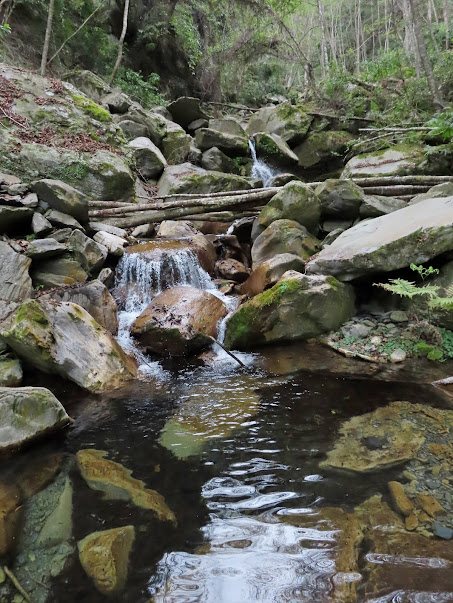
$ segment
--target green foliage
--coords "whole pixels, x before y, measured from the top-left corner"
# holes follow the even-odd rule
[[[406,57],[402,49],[383,52],[371,61],[366,61],[361,64],[362,75],[365,79],[373,82],[377,82],[390,77],[395,77],[407,79],[415,76],[415,70],[413,65],[409,65]]]
[[[188,64],[192,72],[195,73],[195,69],[203,53],[202,48],[202,43],[200,34],[194,20],[194,14],[188,5],[177,5],[176,9],[173,15],[172,21],[172,25],[181,40],[187,58]]]
[[[0,24],[0,40],[7,35],[11,33],[11,28],[9,24],[5,23],[6,24]]]
[[[453,137],[453,108],[449,108],[444,111],[440,113],[427,122],[427,125],[436,129],[429,133],[431,134],[428,136],[437,138],[444,142],[449,142]]]
[[[157,87],[160,79],[156,73],[151,73],[147,80],[144,79],[141,72],[137,72],[127,68],[121,67],[115,79],[114,84],[119,87],[134,100],[141,103],[145,108],[149,108],[153,106],[165,104],[165,100],[160,94]]]

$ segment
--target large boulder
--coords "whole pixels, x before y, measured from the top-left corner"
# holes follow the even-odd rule
[[[321,204],[323,217],[328,218],[341,219],[354,218],[358,217],[361,206],[365,199],[364,191],[351,180],[346,180],[328,179],[317,186],[315,193]]]
[[[254,233],[262,233],[273,221],[282,219],[289,220],[293,220],[306,227],[309,232],[317,235],[321,214],[321,205],[319,200],[310,187],[307,186],[300,182],[294,181],[284,186],[282,190],[275,195],[260,213],[254,226]]]
[[[144,137],[138,137],[131,141],[128,146],[132,149],[137,169],[143,178],[147,179],[159,177],[162,173],[167,164],[167,162],[164,156],[157,146],[148,138]]]
[[[134,197],[135,183],[135,179],[125,159],[116,154],[106,150],[99,150],[87,161],[87,172],[85,177],[81,178],[79,186],[83,191],[93,199],[109,200],[130,199]]]
[[[252,297],[262,292],[269,287],[277,283],[286,271],[294,271],[304,273],[305,267],[305,261],[300,257],[296,255],[288,253],[276,255],[270,259],[258,265],[253,271],[248,279],[240,286],[240,293]]]
[[[256,112],[250,120],[247,129],[248,134],[251,135],[261,132],[266,132],[280,136],[288,145],[293,146],[301,142],[305,137],[309,129],[313,118],[307,114],[304,107],[286,102],[274,107],[265,107]]]
[[[112,92],[112,90],[103,79],[91,71],[85,70],[73,70],[75,71],[68,72],[64,74],[62,79],[72,84],[90,98],[97,102],[101,101],[101,99]]]
[[[431,199],[439,197],[446,197],[453,196],[453,182],[445,182],[431,187],[426,193],[422,193],[412,198],[409,205],[413,205],[421,202],[427,199]]]
[[[253,268],[279,254],[292,254],[296,255],[304,260],[306,260],[317,252],[320,247],[320,242],[308,232],[306,228],[297,222],[290,220],[285,220],[281,219],[273,222],[258,236],[253,245],[252,250],[252,256]]]
[[[49,390],[39,387],[26,387],[22,388],[0,387],[0,452],[9,451],[48,433],[59,429],[70,423],[70,418],[59,401]]]
[[[239,174],[239,170],[233,160],[226,155],[216,147],[213,147],[204,152],[201,159],[201,165],[204,169],[214,171],[226,173]]]
[[[192,142],[192,138],[177,124],[168,120],[166,127],[166,133],[162,140],[161,147],[163,153],[169,165],[177,165],[186,161],[190,152]]]
[[[101,269],[108,255],[108,250],[105,246],[98,243],[79,230],[74,230],[68,238],[67,243],[68,247],[71,251],[74,258],[82,267],[87,273],[93,273]]]
[[[210,127],[211,128],[201,128],[196,131],[195,136],[195,144],[200,150],[205,151],[213,147],[217,148],[228,155],[246,155],[249,153],[248,140],[246,135],[238,135],[214,129]]]
[[[282,165],[287,165],[291,166],[297,164],[298,160],[297,155],[293,152],[285,141],[281,137],[276,134],[270,134],[266,132],[261,132],[254,135],[255,146],[258,157],[262,156],[273,161],[275,163]]]
[[[390,214],[360,223],[344,232],[330,245],[324,249],[307,264],[306,271],[310,274],[331,274],[344,281],[348,281],[369,274],[391,271],[406,267],[412,263],[421,264],[445,252],[453,249],[453,197],[426,200],[413,206],[406,207]]]
[[[201,234],[192,224],[190,221],[186,221],[182,220],[181,221],[165,220],[159,225],[159,229],[157,233],[157,238],[179,238],[192,237]]]
[[[110,596],[120,593],[124,587],[127,579],[129,557],[135,537],[135,528],[131,525],[92,533],[78,543],[80,561],[87,575],[92,579],[97,590],[104,595]]]
[[[359,214],[360,218],[374,218],[394,212],[407,206],[407,204],[404,200],[396,198],[383,196],[372,196],[366,195],[364,198],[359,210]]]
[[[174,121],[184,128],[187,129],[190,124],[195,121],[201,119],[207,119],[207,116],[200,106],[200,99],[192,97],[188,97],[184,96],[177,99],[169,104],[167,108],[171,115]]]
[[[82,192],[67,184],[59,180],[43,179],[33,183],[32,188],[37,194],[41,200],[46,202],[52,208],[75,217],[79,222],[83,223],[88,221],[88,198]]]
[[[311,338],[337,329],[354,314],[355,309],[353,288],[349,285],[345,285],[330,277],[315,277],[303,275],[297,272],[290,271],[285,273],[275,286],[245,303],[231,316],[226,325],[225,344],[229,349],[247,349],[267,343],[292,341]]]
[[[159,191],[159,195],[164,195],[182,193],[196,193],[201,194],[206,193],[239,190],[248,190],[253,188],[252,181],[246,178],[235,175],[212,171],[208,171],[188,163],[175,166],[170,166],[166,168],[158,183]]]
[[[84,283],[89,277],[78,261],[76,261],[71,255],[67,254],[59,257],[41,261],[32,269],[31,276],[35,287],[49,289],[47,288],[61,287],[67,285],[73,285],[79,283]]]
[[[54,290],[40,297],[41,301],[52,299],[61,302],[70,302],[84,308],[95,320],[101,326],[114,335],[118,332],[117,304],[105,285],[98,280],[95,280],[75,287],[68,287]]]
[[[361,178],[385,176],[399,176],[421,174],[432,174],[439,175],[445,173],[450,173],[450,162],[447,161],[445,166],[433,155],[427,158],[423,147],[416,145],[400,144],[388,149],[367,154],[359,155],[351,159],[346,165],[341,178]]]
[[[299,165],[304,168],[318,167],[328,162],[338,158],[346,149],[348,143],[352,140],[353,136],[344,131],[329,131],[325,132],[316,132],[310,135],[297,147],[293,150],[297,157]]]
[[[119,386],[136,375],[136,366],[134,361],[125,354],[110,334],[95,321],[87,311],[73,303],[67,302],[58,303],[54,301],[29,300],[23,304],[5,320],[0,325],[0,335],[19,357],[32,366],[46,373],[59,375],[74,382],[81,387],[93,392],[102,392]]]
[[[33,287],[31,278],[29,274],[29,269],[31,262],[30,258],[15,252],[6,242],[0,240],[0,299],[10,301],[22,301],[32,296]]]
[[[218,322],[227,314],[226,306],[220,299],[211,293],[190,287],[182,286],[167,290],[157,296],[132,325],[131,332],[144,347],[158,354],[174,356],[185,356],[199,351],[212,344],[212,339],[217,337]]]

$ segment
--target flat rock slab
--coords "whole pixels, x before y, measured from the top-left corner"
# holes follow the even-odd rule
[[[57,398],[46,388],[32,387],[16,388],[0,387],[0,452],[6,452],[16,448],[47,433],[58,430],[70,422],[70,418]]]
[[[408,266],[412,263],[421,264],[445,252],[453,249],[453,197],[428,199],[414,206],[410,206],[381,217],[360,223],[342,234],[331,244],[309,261],[306,268],[307,274],[327,274],[335,276],[340,280],[347,281],[369,274],[392,271]]]

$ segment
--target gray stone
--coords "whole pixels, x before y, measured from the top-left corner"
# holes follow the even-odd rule
[[[53,225],[65,228],[65,227],[69,227],[73,229],[77,229],[84,230],[83,227],[76,219],[69,215],[61,212],[57,210],[50,210],[45,216]]]
[[[389,358],[390,362],[394,363],[398,363],[402,362],[407,359],[407,355],[406,353],[403,349],[399,348],[392,352]]]
[[[155,233],[156,228],[155,224],[149,223],[151,224],[146,224],[138,226],[132,231],[131,236],[137,239],[144,238],[148,238],[152,237]]]
[[[316,253],[319,248],[320,242],[308,232],[306,228],[295,221],[287,220],[276,220],[259,235],[255,241],[252,248],[252,260],[254,269],[259,265],[279,254],[292,254],[296,255],[305,261],[310,257]]]
[[[409,203],[409,205],[414,205],[418,203],[427,199],[431,199],[441,197],[446,197],[453,196],[453,182],[446,182],[441,184],[433,186],[425,193],[420,194],[414,197]]]
[[[139,137],[146,137],[148,133],[148,129],[146,125],[129,119],[124,119],[120,121],[119,120],[118,125],[121,129],[123,131],[124,135],[127,140],[132,140]]]
[[[103,150],[98,150],[88,161],[87,173],[83,178],[79,185],[81,189],[93,199],[111,200],[133,199],[134,193],[135,179],[125,159],[109,151]]]
[[[72,84],[81,91],[96,102],[100,102],[106,95],[111,93],[112,89],[99,76],[92,72],[87,70],[77,70],[68,72],[63,75],[62,79]]]
[[[93,237],[96,242],[103,246],[107,248],[108,252],[112,255],[120,257],[124,254],[124,249],[127,245],[127,240],[110,233],[102,231],[98,231]]]
[[[109,94],[105,96],[101,99],[101,104],[108,107],[108,110],[113,114],[123,114],[127,112],[132,103],[131,99],[124,93],[118,90],[115,90]]]
[[[106,232],[117,236],[123,238],[127,238],[127,232],[123,229],[109,224],[98,222],[89,222],[88,227],[91,230],[97,232]]]
[[[358,339],[363,338],[368,336],[373,329],[360,323],[350,325],[346,325],[341,328],[342,332],[345,337],[351,336]]]
[[[394,212],[407,206],[406,202],[403,200],[389,197],[379,196],[370,196],[366,195],[360,207],[359,214],[360,218],[372,218]]]
[[[289,166],[297,164],[298,160],[297,155],[293,152],[285,141],[281,137],[276,134],[270,134],[265,132],[255,133],[254,137],[256,150],[258,157],[264,157],[272,160],[281,165]]]
[[[25,250],[26,255],[34,260],[47,258],[60,256],[68,251],[67,246],[51,238],[46,238],[27,242]]]
[[[26,207],[35,208],[38,206],[38,196],[34,193],[30,193],[20,199],[21,204]]]
[[[313,119],[313,118],[307,114],[304,107],[300,106],[294,106],[287,102],[274,107],[265,107],[254,113],[249,122],[247,129],[248,134],[252,135],[259,132],[266,132],[278,135],[287,143],[291,146],[298,144],[304,140]]]
[[[287,253],[274,255],[272,258],[257,266],[253,271],[249,278],[240,286],[240,292],[251,297],[263,292],[264,290],[278,282],[285,272],[290,271],[294,271],[304,273],[305,267],[305,262],[300,256]]]
[[[358,217],[360,209],[365,197],[363,190],[350,180],[342,180],[328,179],[319,185],[315,190],[315,195],[317,195],[321,203],[322,209],[322,214],[324,217],[344,220],[348,218],[354,219]]]
[[[135,160],[137,169],[143,178],[148,179],[160,176],[167,164],[167,162],[164,156],[157,146],[148,138],[144,137],[139,137],[131,141],[128,145],[133,151],[133,155]]]
[[[307,274],[331,274],[342,280],[351,280],[358,277],[379,272],[387,272],[409,266],[411,263],[422,264],[443,253],[453,249],[453,197],[425,200],[414,206],[410,206],[387,215],[363,222],[346,231],[331,245],[320,252],[307,266]]]
[[[79,230],[74,230],[69,237],[67,244],[74,258],[82,267],[87,273],[93,273],[99,270],[103,266],[108,254],[107,248],[87,236]]]
[[[61,243],[66,243],[74,230],[71,228],[62,228],[53,232],[48,238],[51,238]]]
[[[209,122],[208,127],[216,131],[234,136],[241,137],[247,137],[246,131],[238,119],[233,116],[226,116],[219,119],[211,119]]]
[[[423,146],[414,145],[400,144],[384,151],[379,151],[354,157],[347,163],[342,174],[342,178],[356,178],[386,176],[395,176],[410,175],[436,172],[431,170],[426,158]]]
[[[195,145],[203,151],[203,152],[213,147],[217,148],[223,152],[230,155],[247,155],[249,151],[247,136],[239,136],[216,130],[209,128],[201,128],[196,131],[195,138]]]
[[[158,183],[159,190],[159,194],[163,195],[181,193],[196,193],[200,194],[204,193],[219,192],[237,190],[249,190],[253,188],[251,180],[235,175],[206,170],[188,163],[185,163],[177,166],[170,166],[166,168]]]
[[[330,231],[328,235],[326,236],[322,242],[322,248],[324,248],[333,243],[344,231],[345,230],[341,228],[337,228],[337,229]]]
[[[390,320],[394,322],[399,323],[408,322],[409,318],[406,312],[402,311],[392,311],[390,315]]]
[[[452,529],[445,526],[436,521],[432,523],[432,528],[434,535],[440,538],[444,539],[449,540],[453,538],[453,531]]]
[[[70,419],[63,407],[54,395],[48,389],[37,387],[11,388],[0,387],[0,451],[4,452],[14,449],[47,433],[58,430],[68,424]]]
[[[216,147],[209,149],[202,154],[201,165],[204,169],[209,170],[227,173],[239,174],[239,171],[232,159],[231,159]]]
[[[203,154],[202,151],[193,145],[191,145],[187,159],[189,163],[197,166],[201,165],[202,157]]]
[[[71,216],[80,222],[88,222],[88,198],[82,192],[67,184],[59,180],[43,179],[32,183],[32,190],[38,195],[40,199],[46,202],[51,208]]]
[[[196,120],[203,120],[207,118],[207,116],[200,106],[200,99],[192,97],[180,97],[168,105],[167,109],[170,113],[174,121],[184,128],[188,128],[189,124]]]
[[[51,232],[53,228],[52,224],[45,218],[42,214],[35,212],[32,218],[32,232],[38,236],[45,236]]]
[[[193,140],[179,125],[173,122],[167,121],[166,126],[166,132],[161,142],[161,146],[162,152],[165,157],[168,164],[173,165],[181,164],[187,160]]]
[[[209,127],[209,123],[207,119],[201,118],[193,121],[189,124],[187,128],[190,133],[195,133],[197,129]]]
[[[98,280],[105,285],[108,289],[112,287],[114,283],[115,275],[112,269],[110,268],[103,268],[100,272],[97,279]]]
[[[32,282],[29,273],[29,268],[32,261],[28,258],[15,252],[7,243],[0,241],[0,299],[10,301],[22,301],[30,297],[33,291]]]
[[[347,145],[353,138],[350,134],[344,131],[324,131],[322,132],[315,132],[308,135],[307,139],[294,149],[294,154],[297,156],[299,165],[305,169],[314,167],[315,165],[319,169],[321,165],[338,158],[345,152]]]
[[[73,285],[77,283],[82,283],[86,281],[88,276],[79,263],[68,254],[66,256],[42,261],[32,268],[31,276],[35,287],[48,288],[60,287],[67,285]]]

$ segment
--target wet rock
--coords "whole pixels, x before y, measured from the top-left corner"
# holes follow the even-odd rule
[[[31,226],[32,228],[32,232],[39,237],[44,237],[52,231],[53,226],[42,214],[35,212],[33,214]]]
[[[195,235],[200,234],[198,230],[194,227],[190,221],[178,221],[166,220],[161,223],[158,230],[157,237],[173,238],[192,237]]]
[[[449,540],[453,538],[453,530],[437,522],[433,522],[432,527],[434,535],[440,538],[444,539]]]
[[[217,261],[216,268],[220,276],[238,283],[242,283],[247,280],[250,275],[250,270],[245,267],[243,263],[237,260],[231,259]]]
[[[121,527],[93,533],[78,542],[79,556],[80,561],[86,573],[93,581],[98,591],[105,595],[119,594],[124,587],[127,579],[130,552],[135,538],[135,530],[133,525]]]
[[[40,532],[36,542],[37,546],[45,548],[57,545],[69,540],[72,535],[72,511],[73,489],[69,478],[66,478],[62,492],[55,507],[47,518]]]
[[[29,227],[33,213],[33,209],[24,207],[16,207],[0,205],[0,233],[8,233],[17,230],[25,230]]]
[[[409,418],[422,412],[420,405],[413,405],[407,402],[394,402],[388,406],[352,419],[343,424],[339,432],[340,438],[336,445],[328,454],[326,460],[320,463],[320,467],[366,473],[392,467],[415,457],[420,447],[425,440],[423,428]],[[376,437],[388,439],[388,444],[384,447],[370,450],[363,442],[363,438]]]
[[[253,268],[271,259],[275,256],[281,254],[291,254],[296,255],[303,260],[306,260],[317,252],[321,243],[308,232],[306,228],[295,221],[282,219],[272,222],[256,239],[252,248],[252,254]]]
[[[159,520],[177,522],[174,513],[168,508],[163,497],[155,491],[146,488],[144,482],[131,477],[132,472],[120,464],[105,458],[107,452],[91,449],[85,449],[78,452],[76,456],[79,469],[83,478],[91,489],[102,492],[106,500],[121,500],[128,501],[143,509],[148,509],[155,512]]]
[[[183,165],[170,166],[166,168],[158,183],[159,190],[159,194],[162,195],[185,193],[194,193],[201,194],[206,193],[239,190],[248,190],[253,188],[251,180],[236,175],[206,170],[188,163],[181,164]]]
[[[322,207],[322,213],[324,217],[336,219],[356,218],[359,214],[360,208],[365,199],[364,191],[350,180],[342,180],[328,179],[319,185],[315,190],[315,194],[318,198]]]
[[[8,358],[4,358],[0,355],[0,387],[16,387],[20,385],[22,381],[23,375],[22,367],[20,361],[17,359]]]
[[[93,238],[96,242],[103,246],[107,248],[108,252],[112,255],[117,257],[121,257],[124,253],[124,249],[127,244],[127,240],[110,233],[102,231],[95,233]]]
[[[143,178],[147,179],[159,177],[162,173],[167,164],[167,162],[164,156],[157,146],[149,139],[145,137],[139,137],[131,141],[128,145],[133,151],[133,153],[137,169]]]
[[[157,295],[132,325],[131,330],[133,336],[137,338],[141,345],[154,352],[162,355],[183,356],[197,352],[211,345],[212,339],[217,337],[218,322],[227,314],[226,306],[220,299],[207,291],[203,291],[192,287],[182,286],[167,290]]]
[[[58,180],[45,179],[37,181],[32,184],[32,190],[38,195],[39,199],[46,202],[51,208],[71,216],[82,223],[88,222],[88,198],[82,192],[67,184]]]
[[[68,239],[67,244],[75,260],[79,262],[83,269],[88,273],[94,273],[102,267],[108,255],[108,249],[103,245],[86,236],[83,232],[76,230],[71,233]]]
[[[53,257],[60,256],[68,252],[66,245],[62,244],[51,238],[46,238],[44,239],[37,239],[26,244],[25,253],[26,255],[34,260],[38,260]]]
[[[255,145],[258,157],[264,156],[265,158],[273,160],[273,162],[284,165],[286,167],[297,164],[298,160],[297,154],[291,150],[287,143],[282,138],[276,134],[269,134],[265,132],[261,132],[254,135]]]
[[[53,299],[59,302],[70,302],[84,308],[95,320],[100,325],[115,336],[118,330],[117,304],[105,285],[99,280],[94,280],[78,287],[58,289],[40,297],[41,301]]]
[[[338,281],[323,277],[314,278],[292,271],[285,273],[275,286],[242,305],[229,319],[226,326],[225,343],[229,349],[248,349],[254,346],[280,341],[292,341],[300,339],[308,339],[336,329],[354,314],[354,293],[352,287],[344,287]]]
[[[29,273],[29,268],[31,263],[30,259],[14,251],[7,243],[0,241],[0,299],[10,301],[22,301],[30,297],[33,291],[32,282]]]
[[[81,387],[94,393],[116,388],[136,376],[136,366],[134,361],[125,354],[110,334],[103,328],[81,307],[69,302],[63,302],[30,300],[24,303],[0,325],[0,334],[17,355],[30,365],[46,373],[59,375],[74,382]]]
[[[358,277],[379,272],[386,272],[409,266],[410,263],[423,263],[444,252],[453,249],[453,197],[429,200],[397,211],[391,214],[360,223],[346,231],[331,245],[320,252],[307,266],[307,272],[311,274],[318,273],[335,275],[341,280],[351,280]]]
[[[303,259],[298,256],[293,254],[286,253],[284,254],[279,254],[257,266],[253,271],[249,278],[241,285],[240,292],[251,297],[263,292],[264,290],[278,282],[285,272],[290,271],[296,271],[304,274],[305,267],[305,263]]]
[[[306,228],[311,233],[316,235],[318,231],[321,214],[321,204],[311,189],[302,183],[294,181],[285,185],[281,191],[277,193],[259,214],[253,228],[253,234],[254,238],[261,233],[274,221],[283,219],[295,221]]]
[[[68,254],[66,256],[42,261],[33,268],[31,274],[34,286],[47,289],[49,288],[60,287],[67,285],[73,285],[77,283],[83,283],[87,280],[88,275],[79,263]]]
[[[411,531],[413,531],[417,529],[419,525],[419,521],[417,516],[415,513],[411,513],[410,515],[405,518],[405,526],[406,530]]]
[[[0,389],[0,414],[1,418],[0,429],[0,452],[13,450],[28,442],[37,439],[43,435],[60,429],[68,424],[70,420],[62,405],[50,391],[44,388],[32,387],[16,388],[8,387]]]
[[[430,517],[435,518],[437,515],[445,513],[445,509],[443,508],[435,497],[429,494],[425,493],[417,493],[417,501],[420,506]]]
[[[415,508],[414,504],[410,500],[407,496],[404,487],[401,483],[394,481],[390,481],[388,485],[393,505],[396,511],[400,513],[406,517],[410,516],[413,512]]]

